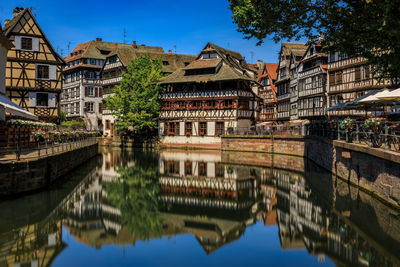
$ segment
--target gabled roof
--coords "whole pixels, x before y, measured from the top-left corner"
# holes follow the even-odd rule
[[[295,57],[296,64],[297,64],[299,60],[296,59],[299,57],[303,57],[303,56],[307,50],[308,46],[306,43],[298,43],[282,42],[281,47],[281,51],[280,56],[282,52],[283,53],[285,58],[287,68],[288,67],[290,66],[290,59],[292,55]],[[281,61],[281,57],[279,60]],[[286,57],[289,56],[289,58]]]
[[[194,61],[190,64],[184,68],[185,70],[194,69],[215,68],[221,63],[222,59],[220,58],[217,59],[205,60],[203,60],[199,59]]]
[[[6,21],[6,22],[3,29],[5,34],[8,38],[12,35],[12,31],[13,29],[17,24],[19,20],[23,17],[25,13],[29,13],[30,16],[34,22],[41,33],[43,38],[49,47],[49,48],[53,54],[54,54],[56,59],[61,63],[65,64],[65,62],[63,58],[56,52],[50,42],[47,38],[40,26],[31,12],[29,8],[25,8],[17,14],[10,20]]]
[[[164,50],[160,47],[138,46],[135,47],[131,45],[127,46],[118,47],[111,52],[106,58],[108,58],[117,55],[124,67],[127,67],[133,59],[138,57],[142,55],[148,55],[152,59],[161,58],[162,60],[167,62],[167,64],[162,66],[163,72],[167,73],[171,73],[179,68],[183,68],[187,64],[193,61],[197,57],[193,55],[184,55],[180,54],[164,53]]]
[[[265,68],[268,74],[271,78],[272,80],[276,80],[277,78],[277,72],[279,64],[277,63],[265,63],[264,66],[264,70]]]
[[[185,68],[178,69],[173,73],[165,78],[162,83],[164,84],[175,83],[198,82],[220,81],[227,80],[248,80],[255,81],[255,79],[248,73],[251,72],[255,75],[255,71],[249,69],[245,60],[239,53],[225,49],[212,43],[208,42],[200,53],[195,61]],[[221,67],[216,69],[216,73],[187,75],[186,70],[190,69],[194,69],[199,66],[206,66],[209,68],[215,67],[221,65]],[[208,59],[204,60],[200,58],[202,54],[209,52],[210,50],[218,54],[220,62],[213,59]]]

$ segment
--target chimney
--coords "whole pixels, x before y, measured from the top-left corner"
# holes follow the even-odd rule
[[[4,25],[8,24],[10,20],[11,19],[5,19]]]
[[[102,38],[96,38],[97,43],[98,42],[102,42]]]
[[[23,8],[21,7],[15,7],[13,10],[13,17],[17,16],[22,10],[23,12]]]
[[[172,54],[172,50],[168,50],[168,54]]]
[[[133,41],[133,47],[136,48],[137,48],[137,46],[136,41]]]
[[[260,71],[263,67],[263,61],[261,60],[257,60],[257,66]]]

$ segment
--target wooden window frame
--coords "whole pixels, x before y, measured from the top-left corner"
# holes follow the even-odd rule
[[[193,131],[191,130],[193,130],[193,126],[192,122],[185,122],[185,135],[187,136],[191,136]]]
[[[224,134],[224,121],[217,121],[215,124],[215,136],[219,136]],[[222,128],[221,126],[222,124]]]
[[[26,37],[21,37],[21,50],[32,51],[33,49],[33,42],[32,38]]]
[[[36,93],[36,107],[48,107],[49,105],[49,97],[48,93],[45,93],[40,92]],[[40,105],[39,102],[39,95],[43,96],[46,95],[47,97],[47,104],[45,105]]]
[[[36,75],[36,79],[43,80],[49,80],[50,78],[50,67],[47,65],[37,65]]]
[[[202,136],[208,135],[207,134],[207,122],[199,122],[199,126],[198,124],[199,130],[199,135]]]

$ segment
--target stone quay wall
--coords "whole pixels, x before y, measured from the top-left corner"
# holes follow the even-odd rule
[[[225,136],[221,138],[221,148],[225,151],[260,152],[300,156],[312,161],[342,179],[361,188],[361,189],[378,197],[389,204],[400,207],[400,153],[378,149],[342,141],[321,139],[316,137],[279,137],[272,138],[269,136],[264,137],[250,136]],[[251,159],[242,159],[242,162],[247,160],[249,164],[261,162],[263,157],[258,157]],[[264,165],[271,161],[265,157],[266,163],[259,165]],[[295,170],[296,166],[291,169]]]
[[[98,154],[98,143],[92,145],[62,153],[37,159],[11,162],[5,163],[0,163],[0,198],[13,196],[45,188],[53,183],[72,170]]]

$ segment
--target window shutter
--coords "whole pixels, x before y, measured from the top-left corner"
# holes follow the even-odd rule
[[[35,107],[36,105],[36,93],[34,92],[30,92],[29,95],[29,106],[31,107]]]
[[[49,68],[49,79],[52,80],[57,80],[57,69],[55,65],[50,65]]]
[[[98,97],[98,87],[95,87],[94,89],[95,93],[95,97]]]
[[[21,48],[21,36],[15,36],[14,39],[14,43],[15,49],[20,50]]]
[[[100,87],[99,90],[99,97],[102,97],[103,93],[102,90],[103,92],[103,88]]]
[[[83,103],[85,104],[84,111],[86,112],[88,109],[88,102]]]
[[[99,108],[99,113],[102,114],[103,108],[103,103],[99,103],[99,107],[98,110]]]
[[[39,40],[40,42],[39,38],[32,38],[32,51],[37,51],[39,52],[40,51]]]
[[[49,93],[48,96],[48,107],[54,107],[52,108],[56,107],[56,97],[55,93]]]
[[[85,87],[85,95],[87,98],[88,94],[88,87]],[[86,103],[85,104],[86,106]]]

